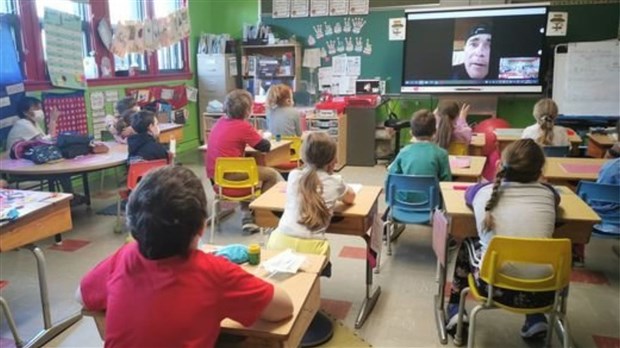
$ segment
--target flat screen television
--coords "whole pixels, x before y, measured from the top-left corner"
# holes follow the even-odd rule
[[[403,73],[401,93],[542,93],[548,53],[545,42],[548,7],[544,4],[521,5],[426,9],[405,11],[406,19],[406,36],[404,44]]]

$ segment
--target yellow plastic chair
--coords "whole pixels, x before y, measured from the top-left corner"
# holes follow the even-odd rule
[[[257,163],[253,157],[236,157],[232,158],[224,157],[220,157],[216,159],[215,167],[214,184],[215,198],[212,205],[211,224],[210,243],[213,243],[216,222],[218,203],[223,200],[239,202],[246,201],[250,201],[258,197],[261,193]],[[229,178],[234,175],[233,179]]]
[[[448,151],[449,155],[462,156],[468,156],[469,144],[458,142],[451,142],[448,148]]]
[[[487,293],[492,295],[495,287],[517,291],[534,292],[542,292],[555,291],[555,297],[553,303],[539,308],[521,308],[508,306],[494,301],[492,297],[485,297],[479,292],[472,274],[468,277],[469,288],[464,289],[460,296],[459,313],[456,336],[454,341],[455,345],[460,346],[462,337],[462,321],[467,294],[471,292],[474,298],[481,303],[473,309],[470,315],[469,331],[467,347],[474,347],[476,316],[482,310],[500,308],[516,313],[525,314],[545,313],[549,315],[549,326],[546,338],[546,346],[550,346],[553,332],[556,327],[556,321],[562,335],[563,347],[568,347],[571,343],[566,314],[567,300],[571,271],[571,241],[567,239],[549,239],[519,238],[500,236],[495,236],[491,241],[485,254],[480,271],[480,278],[488,284]],[[548,267],[548,273],[540,278],[521,278],[507,273],[504,268],[508,263],[534,265],[534,267]]]
[[[280,164],[274,167],[275,169],[282,173],[287,173],[296,168],[301,167],[301,149],[302,141],[301,137],[293,136],[283,136],[281,140],[291,141],[290,150],[291,150],[290,161],[287,163]]]

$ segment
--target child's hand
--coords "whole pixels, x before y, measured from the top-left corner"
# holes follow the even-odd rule
[[[60,115],[60,113],[56,106],[54,107],[51,112],[50,117],[50,123],[56,123]]]
[[[131,126],[128,127],[124,128],[121,133],[121,136],[125,138],[126,138],[134,134],[136,134]]]
[[[463,103],[463,104],[460,111],[459,116],[463,121],[467,121],[468,114],[470,107],[470,105],[466,103]]]

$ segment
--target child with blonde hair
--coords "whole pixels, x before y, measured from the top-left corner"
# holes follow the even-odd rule
[[[476,261],[471,261],[466,247],[462,245],[458,252],[446,314],[448,333],[455,334],[458,315],[458,307],[461,291],[468,286],[467,274],[472,273],[476,281],[477,289],[487,297],[487,284],[479,278],[480,264],[487,246],[495,235],[528,238],[551,238],[555,228],[556,212],[560,199],[553,187],[539,182],[545,162],[545,157],[541,148],[531,139],[521,139],[511,144],[503,151],[494,182],[476,184],[468,188],[465,194],[466,203],[473,208],[479,237],[466,240],[474,251],[473,257]],[[553,303],[555,292],[524,292],[497,288],[493,296],[495,301],[512,307],[535,308]],[[532,314],[527,316],[520,335],[526,339],[544,337],[548,328],[544,314]],[[533,268],[526,265],[512,265],[505,273],[518,273],[520,277],[540,277],[542,271],[547,273],[548,269]],[[527,227],[523,225],[523,217],[527,217]]]
[[[468,104],[464,104],[459,109],[459,105],[454,101],[447,101],[445,100],[440,102],[434,112],[435,116],[437,119],[437,132],[435,136],[435,139],[438,145],[448,151],[451,143],[456,142],[467,145],[471,142],[472,134],[472,130],[467,123],[468,112],[470,107]]]
[[[329,255],[330,248],[324,234],[330,222],[337,201],[341,201],[346,204],[352,204],[355,199],[355,192],[346,184],[341,176],[333,173],[336,162],[336,142],[325,132],[313,132],[308,134],[303,143],[301,151],[304,167],[300,169],[295,169],[290,173],[286,191],[287,197],[284,212],[277,228],[271,235],[267,247],[271,249],[282,249],[291,248],[302,252]]]
[[[293,93],[291,88],[283,83],[270,86],[267,97],[267,111],[266,116],[267,128],[273,135],[290,136],[301,136],[300,114],[293,106]]]
[[[537,123],[524,129],[521,138],[527,138],[534,139],[540,146],[569,146],[570,144],[568,137],[567,129],[561,126],[556,126],[555,121],[558,115],[558,109],[557,104],[551,99],[545,98],[538,101],[534,106],[533,111],[533,115]]]

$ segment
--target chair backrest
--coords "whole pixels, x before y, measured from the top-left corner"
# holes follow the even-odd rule
[[[495,236],[491,240],[483,259],[479,277],[489,284],[498,287],[520,291],[538,292],[543,291],[556,291],[564,288],[569,284],[571,271],[571,239],[521,238],[502,236]],[[504,273],[503,268],[510,264],[525,267],[527,265],[550,266],[550,274],[541,275],[540,278],[522,278]]]
[[[259,185],[258,165],[253,157],[220,157],[216,159],[214,181],[217,186],[223,189],[225,188],[238,189],[253,188]],[[231,174],[235,176],[234,180],[226,176]],[[244,178],[237,180],[239,176]]]
[[[127,178],[127,188],[130,190],[134,190],[141,178],[145,175],[151,170],[168,165],[168,159],[158,159],[160,160],[142,161],[132,162],[129,167]]]
[[[568,146],[543,146],[543,151],[546,157],[567,157],[569,154],[570,147]]]
[[[301,149],[302,141],[301,137],[293,136],[284,136],[283,135],[282,140],[291,141],[290,150],[291,148],[291,153],[290,160],[291,162],[295,162],[295,161],[299,164],[301,161]]]
[[[419,213],[424,212],[431,213],[436,207],[440,206],[439,189],[438,179],[434,176],[409,175],[395,174],[389,174],[386,186],[386,204],[393,209],[405,212]]]
[[[579,181],[577,188],[577,193],[585,202],[589,204],[594,201],[602,203],[611,203],[620,204],[620,185],[603,184],[587,181]]]
[[[449,155],[464,156],[468,155],[469,145],[461,142],[451,142],[449,145],[448,150]]]

